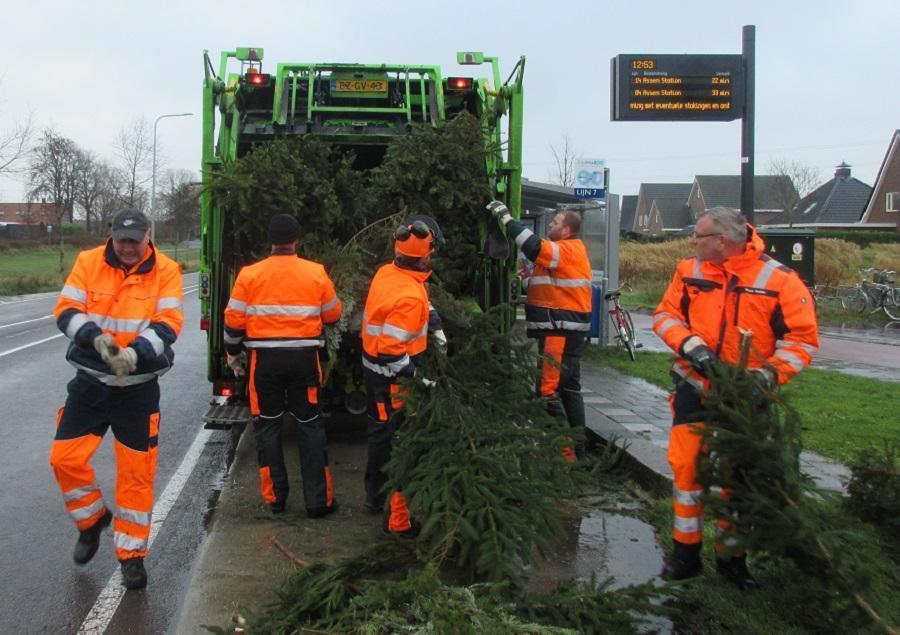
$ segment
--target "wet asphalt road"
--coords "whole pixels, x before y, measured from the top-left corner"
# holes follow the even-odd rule
[[[68,339],[60,334],[51,315],[56,293],[0,300],[0,509],[0,577],[3,581],[0,597],[0,633],[76,633],[117,567],[110,530],[103,533],[100,551],[88,565],[78,568],[70,555],[78,534],[67,514],[47,460],[57,411],[65,401],[65,386],[75,372],[63,358]],[[107,633],[164,633],[172,630],[190,580],[192,565],[205,535],[204,520],[224,473],[231,444],[231,433],[213,431],[162,526],[146,561],[150,585],[146,591],[126,593],[109,621]],[[199,303],[196,290],[197,274],[185,275],[185,326],[175,346],[176,366],[161,379],[161,427],[155,494],[158,499],[203,426],[200,419],[208,404],[209,386],[205,376],[205,334],[199,330]],[[107,504],[114,505],[114,457],[110,432],[92,461]]]

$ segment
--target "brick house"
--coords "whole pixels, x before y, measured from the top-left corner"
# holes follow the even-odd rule
[[[0,223],[6,223],[32,225],[55,225],[57,217],[55,205],[50,203],[27,202],[25,203],[0,203]]]
[[[686,226],[692,223],[687,205],[688,197],[692,189],[692,184],[652,183],[642,183],[639,189],[633,223],[630,230],[633,234],[655,236],[667,233],[676,233]]]
[[[894,228],[900,231],[900,130],[895,130],[884,159],[878,173],[875,184],[860,221],[862,225],[874,228]]]
[[[691,211],[692,223],[709,209],[720,206],[741,209],[741,175],[697,175],[694,180],[688,202]],[[754,180],[754,224],[758,226],[765,225],[773,218],[784,212],[787,201],[793,201],[799,198],[792,180],[785,175],[755,175]]]

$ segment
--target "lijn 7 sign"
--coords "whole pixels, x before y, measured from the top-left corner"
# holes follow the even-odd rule
[[[605,161],[597,159],[584,159],[585,158],[576,161],[574,165],[575,179],[575,196],[581,198],[604,198],[606,185],[605,178]]]
[[[742,55],[685,55],[621,54],[611,59],[611,121],[729,121],[743,117],[745,87]]]

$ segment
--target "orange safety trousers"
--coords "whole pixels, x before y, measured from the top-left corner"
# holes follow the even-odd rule
[[[701,501],[703,489],[696,479],[698,457],[706,451],[702,438],[704,423],[697,421],[684,421],[696,417],[702,407],[699,396],[694,389],[682,385],[669,397],[673,415],[673,424],[670,433],[667,458],[673,471],[673,539],[681,544],[700,545],[703,538],[703,518],[704,508]],[[717,553],[729,549],[729,535],[734,533],[734,525],[726,518],[718,518],[715,547]],[[730,500],[732,494],[731,490],[721,490],[718,495],[724,500]],[[732,550],[731,555],[741,555]]]
[[[65,406],[58,411],[55,437],[51,446],[50,462],[70,516],[80,531],[88,530],[106,513],[107,508],[90,462],[108,428],[113,430],[117,471],[114,524],[114,542],[118,560],[147,556],[153,504],[153,485],[157,460],[159,424],[159,386],[157,380],[126,387],[110,387],[78,374],[68,385],[68,395]]]

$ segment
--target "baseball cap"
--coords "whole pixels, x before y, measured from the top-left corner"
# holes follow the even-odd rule
[[[111,227],[111,232],[114,239],[119,240],[127,239],[137,241],[141,241],[150,227],[150,222],[144,214],[136,209],[127,208],[118,212],[113,219]]]

